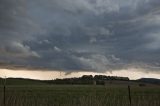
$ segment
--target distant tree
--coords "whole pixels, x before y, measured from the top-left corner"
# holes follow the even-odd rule
[[[84,80],[93,80],[93,76],[91,75],[83,75],[81,78]]]

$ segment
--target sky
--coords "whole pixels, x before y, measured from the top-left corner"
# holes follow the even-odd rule
[[[48,73],[57,72],[61,72],[65,73],[64,76],[70,74],[73,76],[78,76],[83,73],[96,74],[100,73],[109,75],[113,73],[115,75],[128,76],[132,78],[146,77],[152,77],[159,78],[160,74],[160,6],[160,0],[0,0],[0,76],[4,76],[4,73],[10,71],[6,76],[13,76],[12,72],[17,73],[14,77],[24,77],[44,79],[50,78]],[[45,74],[47,76],[39,77],[35,74],[36,70],[41,75]],[[60,77],[58,74],[54,73],[55,77]],[[17,75],[21,73],[24,74]]]

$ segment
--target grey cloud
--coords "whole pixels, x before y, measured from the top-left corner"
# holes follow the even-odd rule
[[[15,56],[16,56],[20,57],[18,56],[22,57],[20,56],[24,57],[22,56],[27,57],[31,56],[34,57],[39,57],[39,55],[35,52],[30,50],[30,47],[26,45],[24,45],[20,43],[14,42],[15,43],[11,43],[13,44],[7,48],[6,53],[9,53]]]
[[[38,54],[34,51],[30,50],[30,47],[22,43],[26,40],[30,40],[34,38],[31,34],[37,29],[37,28],[36,24],[33,23],[29,16],[28,16],[26,7],[27,3],[25,0],[11,0],[13,1],[7,0],[1,0],[0,3],[0,41],[0,48],[1,56],[9,58],[16,57],[34,57],[38,57]]]
[[[108,70],[112,71],[113,70],[123,69],[131,66],[140,67],[147,69],[154,67],[156,67],[157,72],[160,67],[157,63],[160,63],[160,59],[159,55],[160,51],[159,41],[160,43],[159,30],[160,26],[159,19],[160,15],[159,0],[118,0],[60,0],[28,0],[27,2],[24,0],[12,0],[12,3],[7,0],[1,0],[0,3],[0,42],[1,46],[0,47],[0,59],[3,60],[11,61],[15,64],[21,64],[24,66],[38,67],[40,66],[44,68],[70,71],[85,70],[103,72]],[[16,62],[15,54],[20,59]]]
[[[84,69],[86,69],[94,71],[98,71],[105,72],[107,69],[108,71],[114,68],[113,66],[118,65],[115,63],[119,62],[119,59],[114,56],[115,55],[110,55],[106,57],[106,56],[98,54],[94,54],[86,56],[74,57],[74,58],[78,59],[76,60],[80,62],[80,64],[82,64]]]

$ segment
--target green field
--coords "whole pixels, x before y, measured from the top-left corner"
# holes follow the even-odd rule
[[[6,89],[6,106],[130,106],[130,105],[128,97],[128,93],[127,86],[106,86],[82,85],[16,85],[18,86],[12,85],[8,85]],[[160,106],[160,87],[141,87],[131,86],[131,90],[132,106]],[[0,106],[3,106],[3,86],[1,86],[0,89]]]

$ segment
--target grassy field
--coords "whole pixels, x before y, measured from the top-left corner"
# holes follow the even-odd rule
[[[127,86],[98,86],[90,85],[86,86],[82,85],[16,85],[18,86],[12,85],[8,85],[6,89],[6,106],[130,106],[129,100],[128,97],[128,93]],[[131,86],[131,90],[132,106],[160,106],[160,87],[135,87]],[[0,106],[3,106],[3,86],[1,86],[0,89]]]

